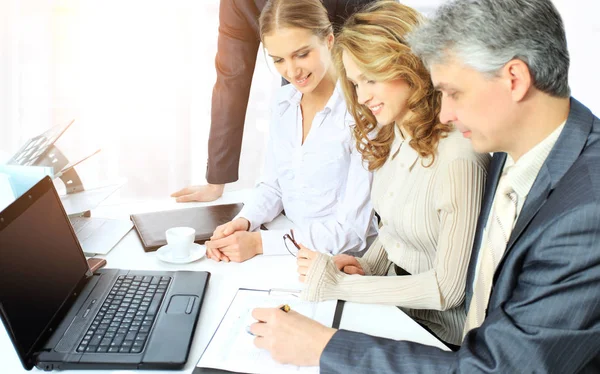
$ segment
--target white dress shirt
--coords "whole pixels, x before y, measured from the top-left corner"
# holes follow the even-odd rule
[[[295,240],[311,249],[326,253],[337,254],[343,252],[358,253],[366,249],[368,237],[376,235],[376,225],[370,198],[372,175],[364,165],[360,153],[356,150],[351,128],[354,122],[347,110],[340,88],[336,88],[322,111],[316,113],[310,130],[303,144],[302,112],[300,105],[302,94],[291,85],[279,88],[271,114],[270,137],[267,148],[263,175],[255,189],[255,196],[237,215],[250,220],[250,231],[256,230],[261,224],[270,222],[284,210],[286,215],[295,225]],[[284,230],[261,231],[264,254],[288,254],[283,241]]]

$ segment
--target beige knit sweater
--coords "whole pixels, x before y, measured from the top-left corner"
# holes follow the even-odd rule
[[[453,344],[461,344],[463,326],[466,315],[464,304],[466,273],[469,261],[490,158],[489,154],[478,154],[473,151],[470,141],[464,139],[458,131],[454,131],[440,141],[436,158],[432,167],[424,167],[416,151],[408,144],[409,138],[405,139],[397,128],[388,161],[375,172],[371,196],[374,207],[382,219],[378,238],[359,261],[367,276],[348,275],[338,270],[331,257],[320,254],[309,269],[302,299],[314,301],[339,299],[356,302],[390,304],[399,306],[415,319],[426,325],[442,339]],[[412,275],[397,276],[394,270],[394,263]]]

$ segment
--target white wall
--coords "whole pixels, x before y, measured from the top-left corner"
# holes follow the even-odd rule
[[[596,115],[600,117],[600,98],[597,93],[600,81],[600,0],[553,0],[564,21],[571,60],[569,79],[573,96],[591,109]],[[400,2],[420,10],[426,14],[431,14],[433,10],[446,1],[440,0],[408,0]]]
[[[91,0],[0,0],[0,160],[16,151],[25,140],[54,124],[77,118],[76,124],[68,133],[62,145],[74,155],[82,155],[98,145],[104,150],[80,168],[83,175],[93,180],[118,177],[129,177],[129,185],[121,191],[124,197],[165,197],[173,190],[187,184],[204,182],[210,121],[210,99],[216,75],[214,68],[218,21],[218,0],[188,0],[147,2],[132,0],[106,0],[101,3]],[[600,84],[600,20],[600,0],[554,0],[565,21],[571,61],[570,79],[573,95],[600,116],[600,104],[596,91]],[[234,189],[251,187],[258,176],[263,157],[268,127],[268,108],[273,91],[279,86],[279,77],[260,51],[247,114],[240,168],[240,180],[226,188]],[[442,0],[411,0],[404,2],[428,15],[440,4]],[[156,96],[149,96],[152,90],[159,92]]]
[[[596,116],[600,116],[600,98],[597,92],[600,84],[600,0],[553,0],[564,20],[571,63],[569,78],[573,96],[591,109]]]

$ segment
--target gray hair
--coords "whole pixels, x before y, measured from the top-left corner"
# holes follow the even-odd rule
[[[556,97],[570,97],[570,90],[568,82],[569,56],[563,22],[551,0],[452,0],[439,7],[433,19],[409,35],[407,39],[414,53],[422,59],[427,66],[447,62],[448,57],[455,56],[468,66],[482,73],[494,76],[505,64],[514,59],[520,59],[528,65],[534,86],[541,91]]]

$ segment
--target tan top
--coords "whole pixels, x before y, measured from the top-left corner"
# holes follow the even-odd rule
[[[465,138],[456,130],[440,141],[435,163],[426,169],[416,152],[397,128],[389,159],[374,175],[371,197],[375,209],[383,219],[378,238],[359,261],[368,276],[348,275],[337,270],[331,257],[320,254],[309,270],[302,298],[313,301],[340,299],[356,302],[390,304],[400,306],[412,317],[426,325],[442,339],[453,344],[460,344],[466,312],[464,306],[466,276],[490,158],[489,154],[478,154],[473,151],[470,141]],[[395,276],[394,263],[413,275]]]

